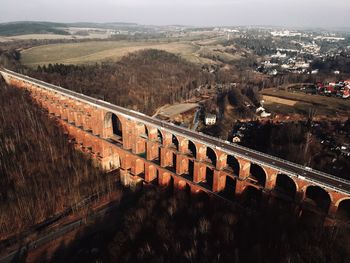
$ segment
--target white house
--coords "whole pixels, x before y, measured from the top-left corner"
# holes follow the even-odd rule
[[[266,112],[266,111],[262,106],[258,108],[257,107],[256,112],[259,116],[260,114],[260,117],[264,118],[272,116],[271,115],[271,113]]]
[[[215,125],[216,121],[216,115],[214,114],[206,114],[205,117],[205,125],[211,126],[209,125]]]

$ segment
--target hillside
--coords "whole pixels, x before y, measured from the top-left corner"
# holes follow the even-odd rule
[[[130,53],[146,49],[158,49],[177,54],[191,62],[197,63],[201,63],[209,60],[204,58],[197,56],[196,52],[198,48],[194,44],[185,41],[177,42],[170,42],[163,40],[137,40],[139,41],[127,40],[115,41],[111,40],[103,41],[88,41],[81,43],[62,43],[36,46],[25,50],[21,52],[22,57],[21,62],[25,65],[31,67],[35,67],[39,65],[57,64],[92,64],[104,62],[112,62],[120,61],[122,58]]]
[[[159,107],[165,104],[169,104],[183,100],[190,97],[199,84],[210,81],[209,75],[200,71],[197,66],[188,62],[173,54],[164,51],[156,50],[144,50],[130,54],[117,63],[107,63],[100,65],[75,66],[71,65],[51,65],[38,68],[38,71],[34,71],[30,74],[36,78],[101,99],[105,100],[118,105],[151,114]]]

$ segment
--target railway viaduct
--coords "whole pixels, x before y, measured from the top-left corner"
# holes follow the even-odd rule
[[[5,69],[0,69],[0,73],[9,85],[28,90],[33,98],[53,116],[55,116],[68,135],[70,140],[78,148],[90,154],[106,170],[120,168],[124,183],[128,184],[143,183],[155,183],[162,186],[172,185],[176,188],[185,189],[194,193],[205,192],[228,199],[238,198],[244,202],[255,202],[260,199],[269,202],[277,200],[290,204],[297,212],[312,211],[332,219],[341,217],[350,220],[350,182],[345,180],[234,144],[177,126],[145,115],[141,113],[130,110],[78,93]]]

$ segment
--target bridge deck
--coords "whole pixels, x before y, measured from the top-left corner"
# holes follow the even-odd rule
[[[350,181],[346,180],[312,169],[307,169],[303,166],[269,155],[257,151],[213,137],[178,126],[153,118],[141,113],[131,110],[100,100],[57,86],[5,69],[0,69],[1,72],[14,76],[19,79],[39,86],[45,89],[51,90],[55,92],[92,105],[109,111],[121,114],[130,119],[134,119],[146,124],[150,124],[162,130],[166,130],[170,132],[204,144],[215,148],[229,154],[249,160],[252,162],[270,167],[282,173],[301,178],[304,180],[312,182],[322,187],[326,187],[342,193],[350,194]]]

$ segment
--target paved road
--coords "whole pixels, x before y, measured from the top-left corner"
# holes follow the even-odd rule
[[[168,131],[173,134],[182,136],[194,141],[199,142],[235,156],[242,157],[255,163],[270,167],[275,169],[282,173],[298,177],[304,180],[310,181],[321,186],[329,188],[343,193],[350,194],[350,181],[344,180],[328,174],[312,169],[272,156],[244,147],[234,144],[200,133],[153,118],[141,113],[111,104],[107,102],[100,100],[57,86],[10,71],[6,69],[1,69],[0,72],[4,72],[12,75],[18,78],[38,85],[46,89],[52,90],[56,92],[72,98],[112,112],[121,114],[130,119],[134,119],[146,124],[151,124],[159,129]]]

